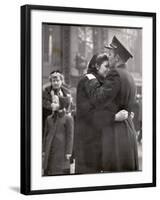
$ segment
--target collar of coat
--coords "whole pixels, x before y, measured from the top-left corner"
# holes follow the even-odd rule
[[[121,65],[117,66],[117,68],[126,68],[126,64],[119,64]]]
[[[53,113],[52,114],[52,118],[55,118],[60,117],[60,118],[64,116],[66,113],[66,109],[64,107],[63,109],[59,109],[61,110],[56,111]]]
[[[70,92],[68,88],[66,88],[63,84],[60,89],[62,92],[64,96],[66,96],[70,95]],[[49,94],[51,92],[52,88],[51,84],[50,86],[48,86],[43,90],[46,90]]]

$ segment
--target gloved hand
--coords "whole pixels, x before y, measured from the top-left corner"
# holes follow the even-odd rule
[[[123,110],[119,111],[119,112],[115,114],[115,121],[123,121],[127,119],[128,117],[128,111],[124,110]]]

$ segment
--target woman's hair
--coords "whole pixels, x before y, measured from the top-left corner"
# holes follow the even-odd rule
[[[51,72],[49,76],[49,78],[50,82],[52,78],[55,77],[60,77],[61,81],[63,82],[61,83],[66,83],[64,81],[64,77],[62,73],[58,70],[55,70]]]
[[[104,53],[101,53],[97,54],[93,55],[93,56],[90,61],[88,65],[88,68],[87,73],[92,73],[90,72],[94,73],[97,73],[98,70],[96,66],[98,65],[99,67],[104,61],[108,61],[108,58],[106,54]]]

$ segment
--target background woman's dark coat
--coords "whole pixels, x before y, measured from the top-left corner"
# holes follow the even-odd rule
[[[44,139],[43,150],[45,154],[43,168],[46,173],[45,175],[61,174],[65,174],[65,169],[69,169],[69,162],[64,155],[68,154],[72,154],[73,146],[73,137],[74,125],[72,116],[62,113],[57,113],[53,116],[51,115],[47,117],[44,135]]]
[[[51,106],[52,100],[51,91],[53,90],[54,92],[54,90],[50,84],[49,86],[48,86],[44,88],[43,89],[42,97],[43,99],[42,98],[43,114],[43,134],[44,136],[44,131],[45,123],[47,116],[48,116],[52,114],[52,110]],[[67,108],[69,106],[68,95],[70,95],[70,93],[69,89],[62,85],[60,89],[63,95],[64,96],[60,96],[57,94],[59,97],[60,104],[61,108],[59,109],[65,108],[63,107]],[[56,90],[55,93],[56,95]]]

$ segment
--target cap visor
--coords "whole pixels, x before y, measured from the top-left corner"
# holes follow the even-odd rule
[[[114,48],[107,46],[103,46],[108,49],[112,49]]]

